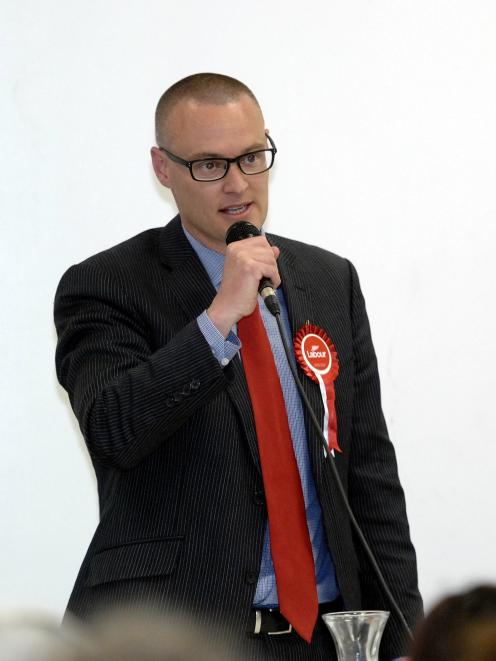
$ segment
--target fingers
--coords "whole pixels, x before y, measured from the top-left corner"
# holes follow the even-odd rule
[[[280,287],[281,281],[277,266],[277,260],[280,252],[277,247],[270,246],[265,236],[259,236],[232,243],[227,246],[225,258],[223,278],[217,294],[207,312],[213,322],[225,337],[234,323],[243,317],[251,314],[257,304],[258,290],[261,278],[269,278],[274,288]]]
[[[279,257],[280,251],[278,247],[270,245],[264,236],[248,238],[231,244],[227,247],[226,254],[226,259],[233,270],[238,270],[246,276],[250,276],[257,280],[264,278],[270,278],[274,286],[278,287],[281,282],[277,266],[277,258]]]

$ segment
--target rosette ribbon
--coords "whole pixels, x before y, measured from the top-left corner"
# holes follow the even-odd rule
[[[334,381],[339,373],[339,361],[335,347],[324,330],[312,324],[305,324],[297,333],[294,340],[294,348],[296,357],[301,368],[308,377],[319,384],[324,410],[323,432],[328,447],[333,457],[335,451],[342,452],[338,444],[337,429],[337,419],[335,407],[335,398]]]

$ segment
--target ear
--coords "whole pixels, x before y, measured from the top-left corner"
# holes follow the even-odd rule
[[[161,184],[170,189],[169,164],[170,166],[169,160],[164,153],[160,149],[156,147],[152,147],[150,150],[153,168],[156,175]]]

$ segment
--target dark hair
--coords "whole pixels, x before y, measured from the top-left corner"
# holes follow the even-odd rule
[[[157,144],[162,146],[165,126],[172,110],[181,100],[190,99],[201,103],[221,105],[237,99],[243,94],[249,97],[260,107],[254,94],[244,83],[234,78],[222,74],[212,73],[197,73],[180,80],[167,89],[162,95],[157,105],[155,115],[155,129]]]
[[[445,598],[436,605],[419,627],[416,634],[412,657],[413,661],[476,661],[477,657],[473,655],[471,640],[481,625],[485,629],[491,630],[496,634],[496,586],[483,585],[459,594],[453,595]]]

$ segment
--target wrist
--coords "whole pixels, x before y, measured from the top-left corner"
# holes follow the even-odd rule
[[[217,304],[215,299],[206,311],[206,312],[210,320],[221,334],[226,339],[232,327],[236,323],[236,319],[227,311],[221,306]]]

